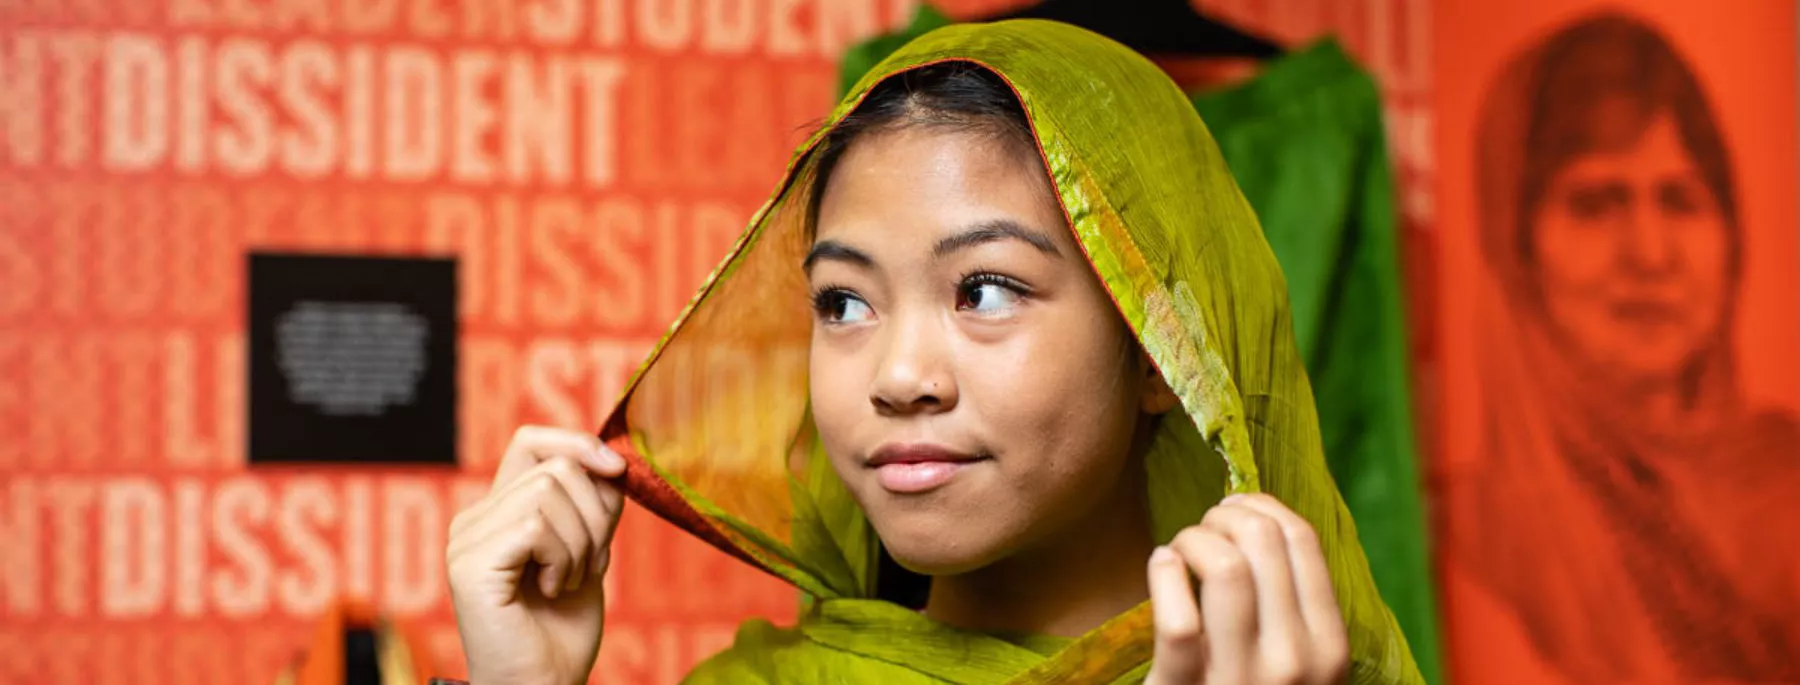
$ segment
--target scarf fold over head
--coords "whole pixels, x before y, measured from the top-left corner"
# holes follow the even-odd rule
[[[880,542],[819,448],[809,414],[807,370],[811,315],[801,261],[809,246],[806,224],[816,144],[881,81],[911,69],[951,61],[975,64],[1002,76],[1023,103],[1040,154],[1077,241],[1130,327],[1186,409],[1164,418],[1145,461],[1157,542],[1166,542],[1229,492],[1271,492],[1311,522],[1320,534],[1350,630],[1353,683],[1421,683],[1396,622],[1376,592],[1351,519],[1326,469],[1310,387],[1295,345],[1282,274],[1252,212],[1187,96],[1150,61],[1099,35],[1064,24],[1023,20],[947,27],[927,34],[890,56],[862,79],[796,154],[775,193],[638,373],[601,436],[629,460],[625,490],[641,505],[730,554],[788,581],[814,601],[796,631],[750,625],[736,646],[695,673],[799,683],[876,674],[963,683],[1110,682],[1140,678],[1151,655],[1152,629],[1145,603],[1047,656],[992,637],[954,631],[875,597]]]

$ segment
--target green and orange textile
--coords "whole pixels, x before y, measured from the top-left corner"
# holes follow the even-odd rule
[[[1322,539],[1352,644],[1351,683],[1422,683],[1401,631],[1376,589],[1352,520],[1327,468],[1312,392],[1296,339],[1285,280],[1252,209],[1187,95],[1149,61],[1103,37],[1066,25],[1034,20],[944,27],[906,45],[876,66],[835,109],[825,129],[842,119],[877,82],[910,69],[948,61],[970,62],[998,73],[1017,93],[1071,229],[1119,310],[1186,410],[1164,418],[1146,459],[1154,533],[1163,543],[1230,492],[1269,492],[1311,521]],[[811,316],[801,261],[808,247],[805,224],[816,134],[795,155],[783,183],[638,374],[601,434],[630,463],[625,488],[633,499],[689,532],[799,588],[811,601],[793,629],[753,621],[741,630],[736,644],[694,670],[690,682],[1101,683],[1140,681],[1150,664],[1153,637],[1147,602],[1077,639],[990,635],[956,630],[875,596],[879,540],[821,453],[809,416],[807,366]]]

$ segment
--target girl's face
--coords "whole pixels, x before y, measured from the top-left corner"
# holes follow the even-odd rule
[[[816,238],[806,266],[816,310],[810,364],[812,410],[821,440],[835,468],[896,560],[916,572],[942,576],[970,571],[1054,538],[1060,529],[1117,500],[1122,488],[1143,487],[1127,475],[1135,430],[1143,411],[1166,408],[1168,391],[1150,369],[1071,234],[1036,154],[986,134],[913,127],[863,135],[841,156],[821,199]]]
[[[1595,367],[1632,383],[1668,382],[1719,333],[1731,284],[1728,269],[1731,234],[1719,204],[1682,143],[1673,118],[1666,114],[1654,118],[1637,140],[1617,151],[1595,152],[1571,160],[1553,176],[1533,221],[1535,260],[1547,310],[1556,326]]]

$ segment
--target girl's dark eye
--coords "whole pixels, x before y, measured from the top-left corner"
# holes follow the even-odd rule
[[[1015,307],[1023,298],[1026,291],[1023,285],[1011,278],[989,273],[979,273],[965,278],[958,288],[957,301],[956,305],[958,310],[970,311],[980,314],[1003,314]]]
[[[873,312],[868,303],[850,291],[840,288],[829,288],[819,291],[814,297],[814,309],[817,317],[828,323],[858,323],[872,319]]]

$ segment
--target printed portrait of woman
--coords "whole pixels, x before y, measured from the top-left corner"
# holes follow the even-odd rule
[[[1477,473],[1456,483],[1449,557],[1512,613],[1544,661],[1574,683],[1800,683],[1800,541],[1791,537],[1800,490],[1800,425],[1790,413],[1751,405],[1740,390],[1733,342],[1746,245],[1729,150],[1699,78],[1659,29],[1629,16],[1603,13],[1568,23],[1512,61],[1486,95],[1477,132],[1476,174],[1485,287],[1476,305],[1484,444]]]

